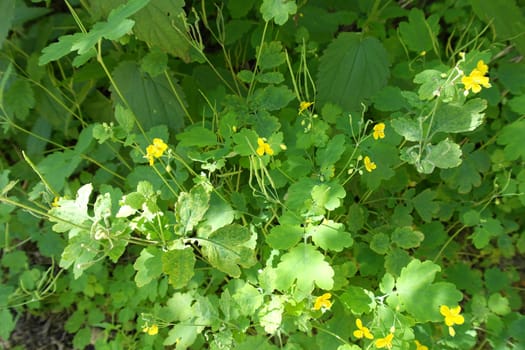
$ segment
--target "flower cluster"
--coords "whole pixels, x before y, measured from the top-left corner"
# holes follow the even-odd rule
[[[472,90],[472,92],[477,93],[481,91],[482,87],[486,88],[490,88],[492,86],[489,82],[489,77],[485,76],[488,72],[488,67],[483,60],[479,60],[476,67],[471,72],[468,76],[462,76],[461,81],[465,87],[465,95],[469,94],[469,90]]]
[[[147,325],[142,328],[142,331],[148,334],[149,335],[154,335],[158,334],[158,325],[154,324],[150,325],[152,326],[147,326]]]
[[[153,138],[153,143],[149,145],[146,149],[146,154],[145,158],[147,158],[150,166],[153,166],[155,158],[160,158],[167,149],[168,147],[167,145],[162,139],[158,138]]]
[[[375,339],[369,328],[362,325],[362,320],[358,318],[356,322],[357,329],[353,333],[354,336],[359,339],[365,338],[370,339]],[[382,338],[377,339],[375,342],[375,346],[379,349],[383,348],[392,349],[392,343],[394,335],[391,331],[389,334]]]

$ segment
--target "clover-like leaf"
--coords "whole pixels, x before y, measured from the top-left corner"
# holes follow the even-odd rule
[[[277,266],[276,271],[276,286],[279,290],[284,291],[289,289],[294,285],[295,295],[297,299],[302,299],[309,295],[313,290],[315,286],[325,290],[330,290],[333,285],[333,281],[334,271],[328,262],[325,261],[324,256],[313,246],[309,244],[301,243],[295,247],[281,257],[281,261]]]
[[[435,47],[440,28],[439,21],[440,17],[437,14],[433,15],[426,19],[424,13],[421,9],[413,8],[410,12],[408,16],[409,21],[400,23],[399,26],[399,31],[401,36],[409,49],[418,53],[422,51],[433,49]]]
[[[273,19],[277,25],[282,25],[286,23],[288,19],[289,15],[295,14],[297,10],[297,6],[294,0],[263,0],[263,3],[260,8],[260,12],[262,13],[263,19],[267,22]]]
[[[331,250],[339,252],[349,247],[354,243],[350,233],[346,232],[343,224],[335,222],[331,220],[324,220],[321,224],[310,227],[307,232],[312,238],[315,245],[325,250]]]
[[[133,267],[137,272],[135,276],[135,282],[139,288],[143,287],[152,281],[156,279],[161,275],[163,271],[162,252],[158,249],[154,247],[143,248],[139,256],[133,265]]]
[[[505,146],[504,151],[505,159],[511,161],[516,160],[519,158],[525,159],[525,147],[523,147],[523,135],[525,135],[525,120],[519,120],[503,127],[500,132],[497,138],[497,143]]]

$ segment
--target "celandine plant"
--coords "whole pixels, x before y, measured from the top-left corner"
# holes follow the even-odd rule
[[[94,0],[78,4],[66,2],[70,20],[80,31],[61,35],[28,58],[8,49],[0,84],[2,111],[7,133],[27,135],[27,144],[41,143],[23,153],[22,163],[35,175],[20,189],[8,170],[0,177],[6,222],[21,225],[13,213],[31,213],[42,228],[39,234],[11,236],[4,230],[7,272],[0,282],[0,317],[9,327],[1,336],[6,339],[15,328],[12,312],[67,312],[64,328],[73,335],[73,346],[81,350],[91,344],[97,349],[401,349],[518,349],[523,338],[522,289],[518,283],[525,245],[520,209],[525,203],[525,173],[515,161],[525,159],[525,153],[515,154],[523,126],[523,83],[511,77],[524,67],[507,58],[516,52],[500,44],[508,38],[522,55],[523,44],[501,20],[508,13],[491,5],[438,2],[423,9],[389,1],[360,2],[230,1],[223,4],[154,0]],[[42,257],[58,261],[58,267],[27,269],[13,264],[10,250],[23,252],[23,239],[36,242]],[[486,39],[487,22],[507,34],[495,44]],[[68,124],[52,123],[46,108],[67,114]],[[33,98],[24,104],[10,96],[20,90]],[[440,21],[450,22],[453,29],[440,33]],[[13,34],[10,46],[24,42]],[[32,117],[40,123],[38,127],[25,122]],[[460,19],[473,13],[468,26]]]

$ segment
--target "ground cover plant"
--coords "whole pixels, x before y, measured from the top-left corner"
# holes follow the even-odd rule
[[[525,116],[525,15],[522,1],[259,0],[199,1],[167,0],[3,0],[0,4],[0,116],[2,121],[0,172],[0,348],[37,349],[32,340],[37,334],[44,348],[104,349],[510,349],[524,349],[525,229]],[[30,319],[49,320],[62,339],[47,337]]]

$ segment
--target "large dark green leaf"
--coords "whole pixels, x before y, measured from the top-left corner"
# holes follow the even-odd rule
[[[0,49],[2,46],[3,42],[7,36],[8,33],[11,26],[14,15],[15,9],[15,0],[4,0],[0,2],[0,9],[3,18],[0,22]]]
[[[184,123],[184,111],[171,88],[170,83],[164,75],[159,76],[152,78],[148,74],[141,72],[138,65],[132,61],[122,62],[112,73],[119,90],[144,129],[148,129],[154,126],[162,124],[167,125],[170,129],[178,131],[183,129]],[[177,89],[179,96],[184,99],[184,94],[173,77],[171,82]],[[114,101],[124,104],[112,88]]]
[[[184,34],[185,30],[181,15],[184,15],[184,0],[153,0],[139,12],[135,14],[132,18],[135,22],[133,29],[134,34],[141,40],[145,42],[150,46],[156,46],[167,52],[188,62],[190,59],[190,45]],[[95,14],[102,17],[107,16],[112,9],[126,3],[126,0],[92,0],[92,8]]]
[[[361,103],[363,103],[386,85],[389,74],[389,64],[387,58],[387,53],[382,44],[376,39],[372,37],[364,37],[357,33],[343,33],[329,45],[321,59],[318,74],[318,97],[321,104],[332,102],[338,104],[348,111],[361,111]]]

